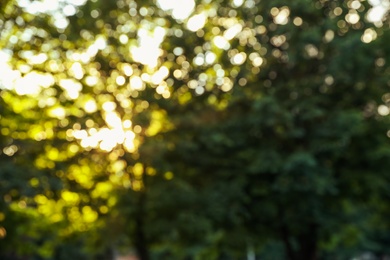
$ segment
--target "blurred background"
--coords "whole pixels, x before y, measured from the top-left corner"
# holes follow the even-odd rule
[[[100,260],[198,259],[297,260],[390,259],[390,36],[388,14],[389,0],[297,0],[293,1],[239,0],[117,0],[1,0],[0,5],[0,259],[5,260]]]

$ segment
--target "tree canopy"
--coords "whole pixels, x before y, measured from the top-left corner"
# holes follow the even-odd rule
[[[142,260],[153,259],[351,259],[368,252],[378,259],[389,254],[390,142],[389,33],[385,1],[298,0],[294,1],[226,0],[150,0],[138,1],[64,0],[58,1],[2,0],[0,8],[0,259],[111,259],[116,255],[135,254]]]

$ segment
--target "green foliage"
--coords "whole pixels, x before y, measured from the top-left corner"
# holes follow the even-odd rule
[[[354,1],[217,1],[198,1],[186,16],[185,9],[166,8],[163,1],[91,1],[83,3],[61,1],[58,6],[44,11],[40,0],[25,6],[24,1],[1,1],[0,9],[0,259],[111,259],[115,253],[125,254],[135,252],[142,259],[243,259],[253,254],[262,259],[349,259],[370,251],[379,257],[389,253],[388,193],[390,160],[388,68],[389,56],[387,21],[372,23],[364,19],[370,7],[366,2]]]

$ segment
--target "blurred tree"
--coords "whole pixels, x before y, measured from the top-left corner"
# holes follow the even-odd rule
[[[178,4],[169,0],[149,1],[26,1],[2,1],[0,5],[0,112],[1,180],[0,223],[0,257],[36,259],[108,259],[117,251],[124,254],[135,249],[141,259],[241,259],[254,254],[265,259],[346,259],[365,251],[383,255],[387,253],[389,208],[387,204],[390,160],[388,70],[389,52],[387,22],[373,17],[368,3],[357,1],[279,1],[236,0],[232,1],[186,0]]]

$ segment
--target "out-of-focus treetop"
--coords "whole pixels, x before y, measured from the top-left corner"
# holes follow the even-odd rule
[[[145,0],[141,1],[65,0],[1,0],[0,5],[0,259],[114,259],[120,255],[133,255],[143,260],[152,259],[356,259],[367,254],[377,260],[389,255],[390,230],[388,201],[390,193],[390,80],[390,35],[387,15],[390,5],[389,0],[311,0],[282,1],[250,0]]]

